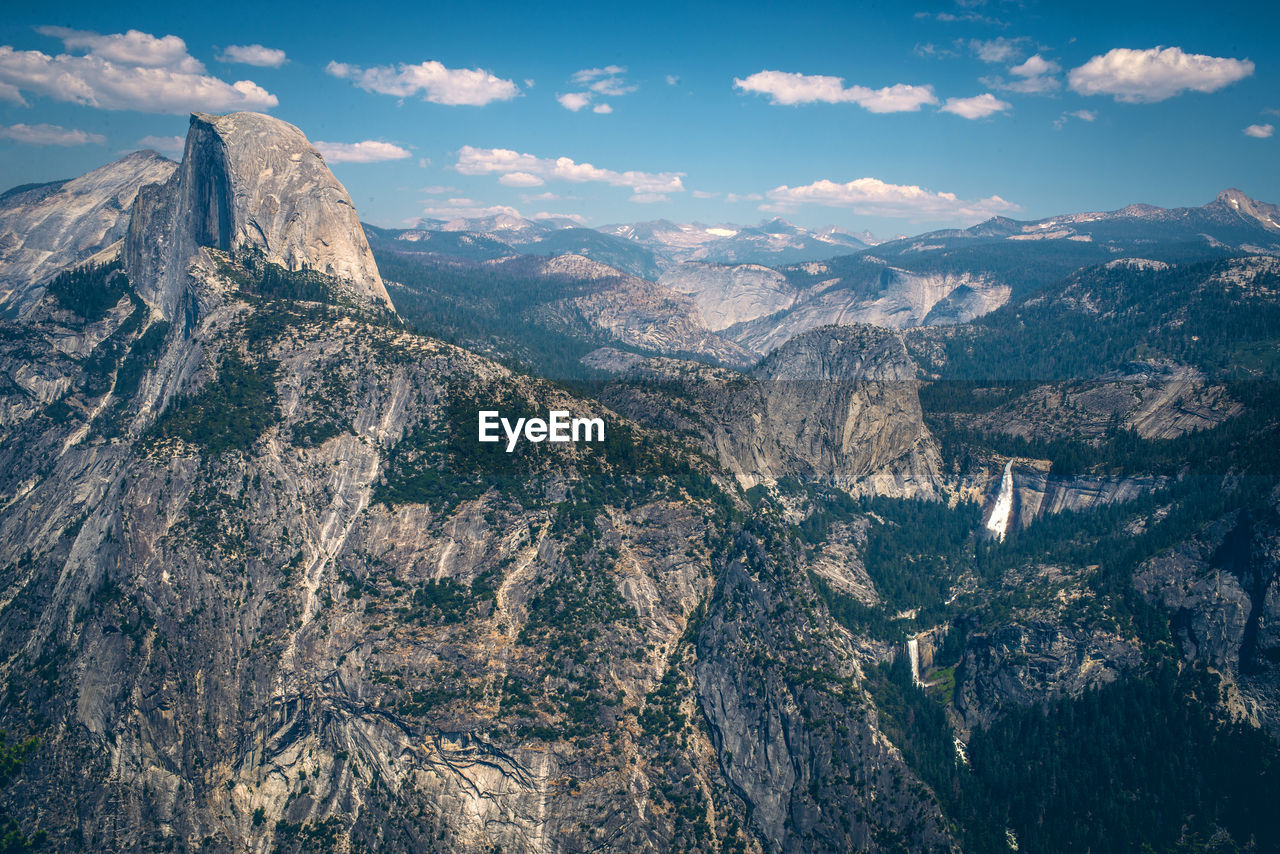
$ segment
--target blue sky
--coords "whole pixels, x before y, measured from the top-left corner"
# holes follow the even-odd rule
[[[1203,204],[1228,185],[1267,201],[1280,201],[1280,12],[1263,3],[962,3],[768,4],[431,4],[168,4],[122,10],[89,3],[12,4],[0,24],[0,186],[79,175],[130,150],[184,134],[189,110],[259,109],[296,124],[319,144],[367,222],[396,226],[418,218],[510,208],[524,215],[568,214],[590,225],[653,219],[749,223],[777,214],[808,227],[830,224],[887,235],[976,222],[997,213],[1024,219],[1143,202],[1167,206]]]

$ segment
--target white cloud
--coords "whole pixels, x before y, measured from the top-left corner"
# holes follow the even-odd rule
[[[261,67],[279,68],[288,60],[284,50],[266,47],[257,43],[249,45],[231,45],[224,49],[218,56],[219,61],[226,63],[238,63]]]
[[[1057,63],[1050,60],[1046,60],[1039,54],[1035,54],[1024,62],[1009,69],[1012,74],[1025,78],[1058,73],[1062,67]]]
[[[990,63],[1006,63],[1018,59],[1022,54],[1022,43],[1028,40],[1023,37],[1013,38],[998,37],[990,40],[970,39],[969,46],[972,51],[980,60]]]
[[[536,194],[521,194],[520,198],[527,203],[535,201],[540,201],[561,200],[562,197],[555,193],[548,191]]]
[[[456,192],[458,192],[457,188],[445,185],[431,185],[421,188],[421,192],[431,195],[441,195]]]
[[[1254,124],[1249,126],[1244,129],[1243,133],[1248,136],[1255,138],[1262,139],[1270,138],[1274,132],[1274,125],[1269,124]]]
[[[664,193],[635,193],[629,199],[630,202],[643,204],[663,202],[669,201],[669,197]]]
[[[450,69],[437,61],[428,61],[415,65],[401,63],[394,66],[376,66],[365,69],[350,64],[331,61],[326,67],[326,72],[332,76],[352,81],[356,86],[367,91],[400,97],[407,97],[421,93],[424,101],[451,106],[462,105],[481,106],[496,101],[511,100],[521,92],[513,81],[502,79],[483,69]]]
[[[568,93],[557,97],[557,101],[564,107],[570,111],[577,112],[590,103],[591,97],[590,93],[581,92],[576,93]]]
[[[343,143],[316,141],[314,145],[328,163],[369,163],[411,158],[411,152],[399,146],[386,142],[367,140],[354,143]]]
[[[67,50],[81,51],[116,64],[152,68],[163,68],[193,74],[202,74],[205,70],[204,65],[189,55],[184,40],[174,35],[159,37],[133,29],[123,34],[105,34],[55,26],[36,27],[40,34],[61,40]]]
[[[522,217],[519,211],[513,207],[505,205],[487,205],[468,198],[451,198],[424,208],[422,212],[424,216],[446,218],[476,218],[504,214],[518,217]]]
[[[735,203],[746,201],[761,201],[764,197],[758,193],[739,194],[735,193],[728,193],[725,197],[726,202]]]
[[[143,113],[187,113],[192,110],[226,111],[271,109],[280,101],[253,81],[226,82],[206,74],[204,64],[188,55],[186,42],[176,36],[155,37],[136,30],[110,35],[62,27],[40,27],[40,32],[60,39],[68,50],[87,50],[86,56],[60,54],[53,56],[37,50],[15,50],[8,45],[0,46],[0,97],[23,104],[22,91],[106,110],[139,110]]]
[[[793,105],[817,102],[830,103],[855,103],[874,113],[883,113],[919,110],[922,105],[938,103],[932,86],[919,86],[899,84],[875,90],[859,85],[845,87],[843,78],[824,75],[807,75],[799,73],[765,70],[734,81],[734,86],[742,91],[770,95],[772,105]]]
[[[832,207],[848,208],[858,214],[905,218],[924,221],[953,220],[977,221],[998,214],[1019,209],[1015,205],[996,195],[973,201],[962,200],[952,193],[933,192],[914,185],[897,185],[867,177],[844,183],[822,180],[800,187],[780,186],[768,192],[769,204],[761,207],[765,210],[788,211],[804,204],[814,204]]]
[[[40,33],[61,39],[69,51],[87,51],[86,55],[60,54],[53,56],[37,50],[16,50],[9,46],[0,46],[0,98],[23,104],[22,92],[103,109],[182,114],[196,109],[217,112],[270,109],[279,103],[276,97],[248,79],[231,83],[206,74],[204,65],[187,54],[184,41],[176,36],[157,37],[134,30],[121,34],[101,34],[58,27],[41,27]]]
[[[567,109],[576,112],[593,103],[596,96],[619,97],[635,91],[638,87],[627,82],[623,76],[627,69],[621,66],[610,65],[600,68],[582,69],[572,75],[570,81],[578,87],[583,87],[586,91],[577,91],[557,96],[558,102]],[[613,112],[612,106],[606,103],[597,103],[592,108],[592,112],[599,114],[608,114]]]
[[[57,125],[47,124],[29,125],[20,123],[9,126],[0,126],[0,139],[5,139],[20,143],[47,146],[71,146],[89,144],[104,144],[107,138],[99,134],[88,133],[82,130],[65,128]]]
[[[672,74],[668,74],[665,78],[666,83],[670,86],[674,86],[679,85],[680,81],[680,77]]]
[[[1207,93],[1212,92],[1253,74],[1254,66],[1252,61],[1185,53],[1179,47],[1157,48],[1142,50],[1118,48],[1093,58],[1069,73],[1070,88],[1083,95],[1113,95],[1118,102],[1157,102],[1190,90]]]
[[[623,77],[627,69],[621,66],[612,65],[601,68],[584,69],[577,72],[569,79],[579,86],[584,86],[594,93],[609,96],[620,96],[635,91],[638,87],[627,82]]]
[[[185,148],[185,137],[180,135],[168,136],[160,136],[148,135],[138,140],[137,144],[141,147],[147,149],[153,149],[161,152],[182,153]]]
[[[717,192],[713,192],[698,190],[692,191],[692,197],[699,199],[709,199],[718,197],[720,194]]]
[[[565,219],[572,221],[581,225],[587,223],[587,218],[579,214],[554,213],[544,211],[533,214],[532,219],[536,220]]]
[[[532,187],[541,186],[545,183],[543,179],[535,175],[525,172],[518,171],[509,173],[502,175],[499,179],[499,183],[511,187]]]
[[[665,172],[651,173],[636,171],[620,172],[598,168],[588,163],[578,163],[567,157],[551,159],[504,149],[487,149],[477,148],[467,145],[460,148],[456,170],[467,175],[526,173],[547,180],[562,180],[578,183],[592,181],[622,187],[629,187],[636,194],[680,192],[684,190],[681,179],[684,173]]]
[[[939,111],[955,114],[967,119],[975,119],[987,117],[995,113],[1010,110],[1013,106],[989,93],[967,98],[949,98]]]
[[[1035,54],[1022,63],[1010,68],[1010,73],[1014,76],[1011,81],[999,76],[992,76],[980,78],[983,84],[998,90],[1023,94],[1042,94],[1057,91],[1061,86],[1061,80],[1056,76],[1061,70],[1061,65],[1051,60],[1047,60],[1039,54]]]

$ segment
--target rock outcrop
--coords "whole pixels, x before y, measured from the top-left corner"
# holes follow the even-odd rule
[[[128,228],[129,212],[141,187],[161,183],[168,179],[177,165],[153,151],[138,151],[72,180],[12,189],[0,197],[0,310],[9,313],[22,313],[39,297],[41,285],[60,271],[81,264],[123,239]]]
[[[224,116],[192,114],[183,161],[165,184],[146,188],[135,201],[124,249],[125,268],[142,298],[163,317],[171,320],[183,314],[189,290],[189,272],[204,247],[231,253],[254,252],[290,271],[308,270],[329,276],[341,283],[352,298],[390,308],[390,302],[349,195],[299,129],[278,119],[256,113],[236,113]]]
[[[898,336],[892,331],[863,326],[818,329],[787,343],[746,374],[668,359],[651,359],[631,367],[603,392],[602,399],[615,409],[643,423],[691,437],[746,487],[792,476],[866,494],[897,495],[934,495],[939,461],[931,436],[923,425],[913,364]]]

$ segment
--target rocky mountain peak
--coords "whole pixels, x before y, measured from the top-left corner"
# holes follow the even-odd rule
[[[148,188],[135,203],[125,248],[125,265],[138,292],[165,317],[173,317],[183,301],[191,265],[203,247],[235,252],[246,250],[260,252],[266,260],[295,271],[303,268],[331,276],[345,284],[354,296],[390,307],[390,301],[349,195],[302,132],[291,124],[262,114],[240,113],[218,116],[197,113],[192,115],[182,163],[164,185]]]
[[[916,369],[898,332],[877,326],[857,324],[823,327],[798,335],[774,351],[753,370],[754,375],[763,380],[783,381],[864,382],[868,381],[906,383],[914,381]]]
[[[137,151],[74,179],[15,188],[0,196],[0,307],[20,313],[40,294],[43,283],[68,266],[80,264],[122,239],[127,228],[128,213],[141,186],[167,180],[176,164],[152,151]]]
[[[1266,229],[1280,232],[1280,206],[1254,200],[1238,189],[1228,188],[1219,193],[1213,202],[1208,206],[1226,210],[1255,220]]]

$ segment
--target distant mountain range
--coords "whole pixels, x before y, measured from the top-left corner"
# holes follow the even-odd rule
[[[604,226],[598,229],[585,228],[566,218],[529,219],[505,213],[475,218],[423,219],[410,229],[367,228],[378,240],[395,242],[396,249],[476,260],[490,260],[512,254],[562,255],[576,253],[643,278],[656,279],[661,272],[677,264],[692,261],[720,264],[758,264],[772,266],[827,259],[860,251],[879,242],[871,233],[851,234],[832,227],[813,232],[776,217],[754,226],[679,224],[665,220]]]

